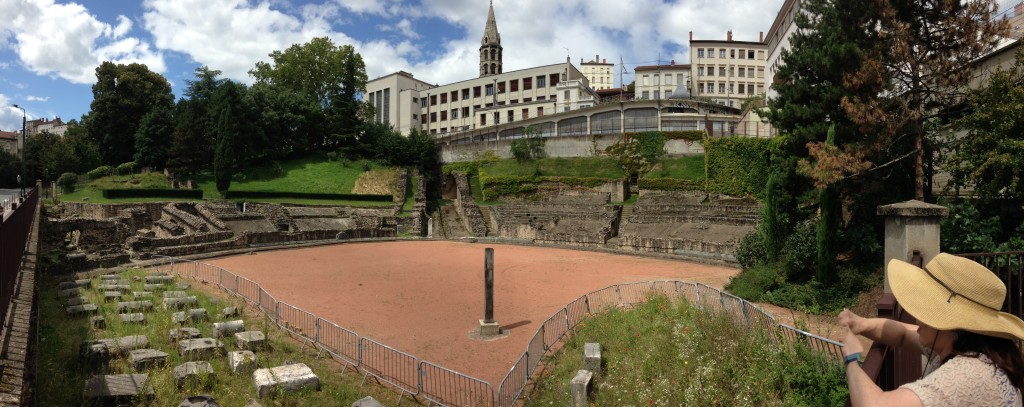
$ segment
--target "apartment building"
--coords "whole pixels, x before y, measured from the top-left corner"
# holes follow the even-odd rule
[[[695,87],[691,94],[695,97],[706,97],[720,104],[739,108],[747,98],[758,95],[764,95],[766,90],[765,82],[766,56],[767,46],[764,42],[763,33],[757,42],[734,40],[730,30],[725,40],[694,40],[691,31],[690,40],[691,73]]]
[[[691,85],[691,64],[678,64],[673,60],[667,65],[638,66],[634,69],[635,77],[635,96],[637,100],[660,100],[669,99],[673,97],[689,97]]]
[[[555,112],[558,113],[594,107],[600,100],[593,88],[586,85],[586,78],[565,80],[556,83],[556,95]]]
[[[9,153],[13,155],[17,155],[19,153],[18,149],[19,141],[21,134],[20,130],[18,131],[0,131],[0,149]]]
[[[580,69],[589,82],[592,90],[597,91],[615,88],[615,80],[614,76],[615,72],[615,65],[611,63],[607,63],[606,59],[601,59],[598,53],[593,61],[585,62],[581,57],[580,64]]]
[[[800,0],[785,0],[766,36],[767,53],[766,68],[766,72],[764,80],[764,84],[766,91],[766,97],[770,99],[777,96],[777,92],[771,88],[777,72],[782,64],[781,57],[783,50],[791,48],[790,39],[798,29],[794,19],[801,9],[801,4]]]

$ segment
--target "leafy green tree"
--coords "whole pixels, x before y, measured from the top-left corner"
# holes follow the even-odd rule
[[[140,167],[149,167],[161,169],[165,166],[168,158],[168,151],[174,130],[174,123],[170,107],[161,105],[155,108],[143,117],[135,136],[135,152],[134,161]]]
[[[167,168],[171,170],[176,178],[180,180],[189,179],[198,174],[203,167],[212,162],[205,153],[210,142],[204,129],[196,128],[195,121],[205,120],[206,110],[197,102],[182,98],[178,103],[175,110],[175,126],[172,135],[167,164]]]
[[[844,98],[843,107],[864,133],[877,135],[869,142],[847,148],[840,145],[838,152],[868,163],[867,154],[892,148],[896,140],[909,135],[910,149],[899,151],[913,159],[914,199],[923,200],[926,195],[926,162],[931,160],[930,154],[935,134],[928,131],[931,124],[945,120],[961,103],[974,71],[965,68],[993,48],[997,41],[1008,32],[1007,20],[995,18],[998,5],[996,0],[956,1],[936,0],[901,1],[889,0],[875,0],[872,9],[878,11],[878,19],[868,26],[858,26],[876,32],[877,37],[870,47],[864,49],[864,57],[855,74],[846,76],[843,83],[857,92],[857,96]]]
[[[219,115],[216,131],[217,139],[214,162],[214,177],[217,190],[223,192],[228,190],[235,170],[235,145],[238,134],[238,130],[232,114],[232,110],[231,106],[224,106]]]
[[[4,149],[0,149],[0,188],[14,188],[18,187],[17,177],[20,172],[20,161],[17,156]]]
[[[836,261],[836,239],[841,219],[842,205],[837,185],[829,185],[820,189],[818,206],[819,210],[819,217],[816,232],[816,277],[818,281],[827,287],[835,283],[837,279]],[[829,129],[826,141],[826,146],[835,147],[835,128],[833,124]]]
[[[98,147],[104,163],[114,165],[133,160],[134,155],[135,135],[143,117],[158,106],[170,107],[174,100],[170,85],[162,75],[152,72],[143,64],[134,63],[127,65],[104,62],[96,70],[97,81],[92,88],[94,98],[90,107],[88,128],[90,136]]]
[[[1024,52],[1017,52],[1015,64],[1008,69],[994,73],[987,85],[971,93],[969,100],[969,113],[955,122],[955,128],[967,134],[954,134],[950,144],[950,154],[947,158],[945,168],[951,175],[950,188],[972,190],[972,194],[982,201],[1009,200],[1019,207],[1024,201]]]
[[[544,140],[533,126],[528,126],[523,132],[523,138],[513,140],[510,144],[511,152],[516,161],[520,162],[524,162],[532,160],[536,158],[542,158],[544,153]]]

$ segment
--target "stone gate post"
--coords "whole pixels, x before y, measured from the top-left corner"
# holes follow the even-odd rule
[[[877,207],[877,214],[885,217],[884,244],[884,257],[883,268],[891,259],[898,259],[910,262],[914,251],[919,251],[923,259],[923,264],[927,264],[940,251],[940,220],[949,214],[949,209],[943,206],[931,204],[915,200],[908,201]],[[887,277],[884,283],[884,293],[891,293]]]

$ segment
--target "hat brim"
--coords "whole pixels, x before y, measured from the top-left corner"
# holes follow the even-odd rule
[[[887,278],[892,292],[901,306],[920,322],[938,330],[953,330],[960,329],[985,335],[1009,339],[1024,339],[1024,321],[1011,314],[991,309],[959,296],[951,296],[951,292],[920,268],[901,260],[893,259],[888,263]]]

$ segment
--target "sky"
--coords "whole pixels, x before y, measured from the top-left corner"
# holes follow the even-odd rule
[[[0,130],[21,130],[22,111],[11,106],[17,104],[25,109],[28,119],[77,119],[89,111],[96,68],[103,61],[127,64],[137,62],[166,77],[178,98],[201,65],[223,72],[221,77],[252,84],[248,71],[259,61],[269,61],[268,53],[327,35],[336,45],[351,44],[362,55],[370,80],[404,69],[425,82],[444,84],[478,77],[478,52],[489,5],[483,0],[81,0],[77,2],[52,0],[0,0]],[[723,40],[730,29],[737,41],[758,41],[760,32],[768,31],[784,0],[496,0],[493,5],[502,42],[505,72],[561,62],[568,56],[575,65],[598,56],[627,70],[622,80],[629,84],[635,66],[689,61],[688,35],[704,40]],[[1020,0],[999,0],[1006,5]]]

